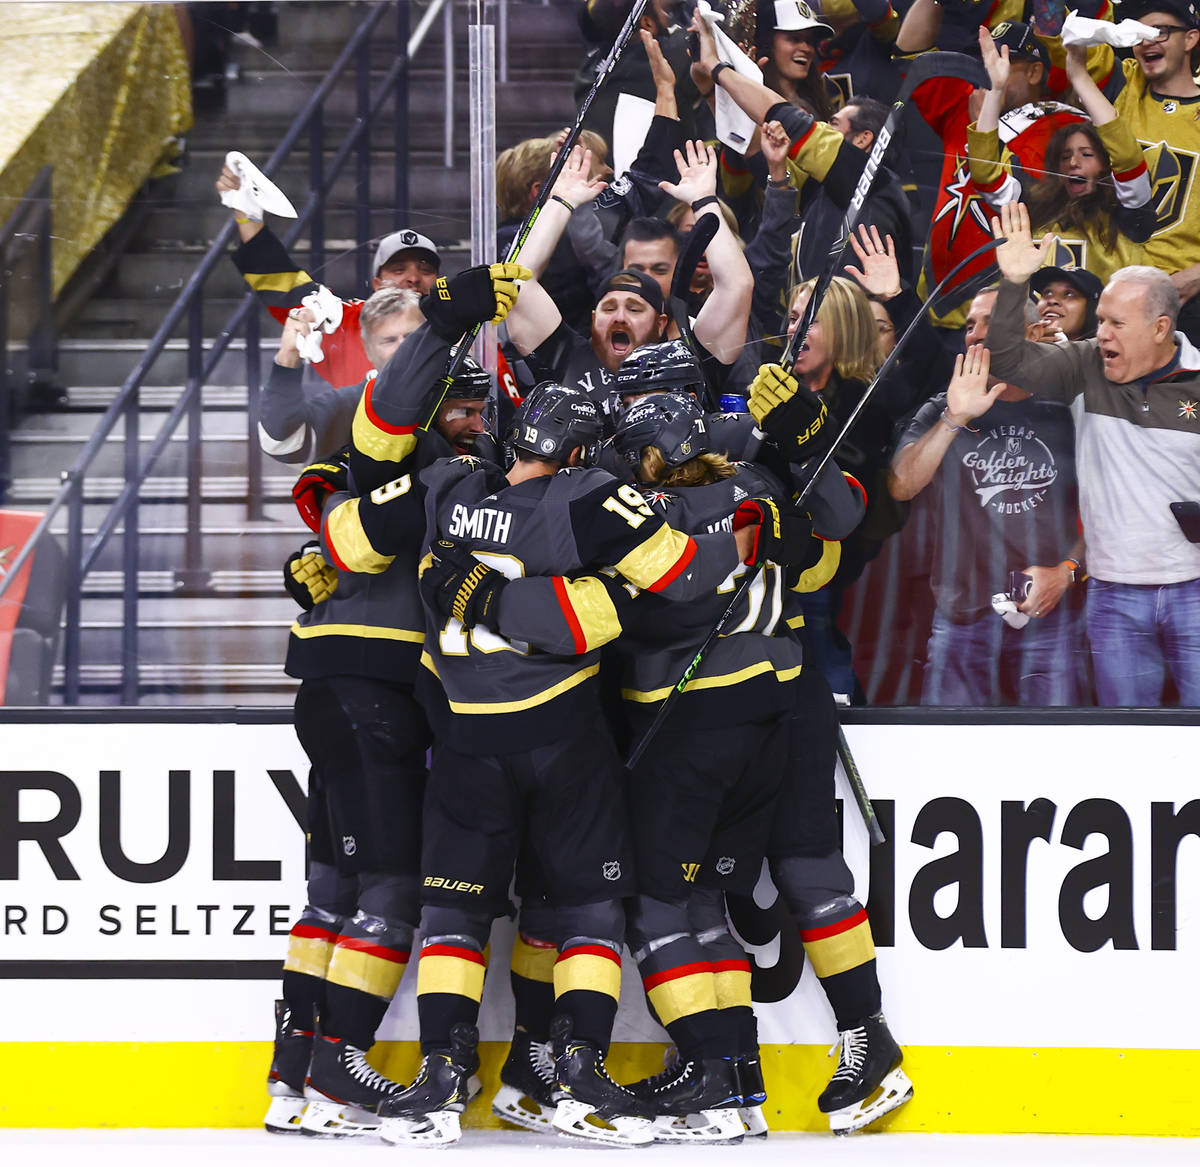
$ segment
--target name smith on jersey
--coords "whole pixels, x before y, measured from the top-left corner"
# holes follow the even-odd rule
[[[447,533],[453,539],[469,539],[499,543],[507,543],[511,532],[512,514],[507,511],[484,507],[472,508],[456,503],[453,507]]]

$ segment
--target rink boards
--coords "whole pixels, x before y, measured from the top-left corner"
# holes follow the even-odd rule
[[[1192,1085],[1200,1068],[1200,1023],[1193,1002],[1200,949],[1200,796],[1195,785],[1200,716],[1086,713],[1053,721],[1028,715],[873,713],[854,713],[846,733],[889,840],[873,850],[845,786],[845,851],[872,919],[888,1023],[903,1046],[917,1095],[890,1121],[892,1130],[1196,1135],[1200,1126]],[[6,770],[0,776],[0,973],[6,981],[0,1126],[255,1126],[261,1121],[273,1002],[288,926],[303,902],[303,787],[308,767],[289,726],[275,712],[209,713],[202,721],[158,720],[148,711],[120,724],[68,719],[3,722]],[[734,919],[755,941],[755,987],[773,1127],[824,1130],[814,1101],[836,1064],[825,1056],[835,1036],[831,1013],[765,878],[751,907]],[[513,1023],[506,978],[512,924],[495,926],[481,1022],[486,1099]],[[612,1062],[619,1078],[659,1068],[664,1035],[648,1017],[628,961]],[[385,1023],[376,1065],[402,1080],[417,1066],[414,978],[407,976]],[[487,1107],[477,1101],[467,1118],[488,1124]]]

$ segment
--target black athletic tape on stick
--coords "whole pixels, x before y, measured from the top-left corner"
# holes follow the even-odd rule
[[[541,210],[550,198],[555,183],[582,131],[583,122],[596,96],[635,33],[649,0],[636,0],[608,55],[598,67],[595,81],[580,106],[576,120],[557,153],[548,175],[543,182],[536,199],[520,228],[511,242],[503,263],[515,262]],[[421,428],[427,431],[437,416],[452,381],[461,368],[483,325],[478,323],[465,333],[451,359],[443,378],[442,389],[428,418]]]
[[[793,366],[805,341],[832,280],[842,269],[842,259],[901,119],[916,88],[934,76],[955,77],[971,82],[976,88],[990,89],[990,82],[981,61],[958,53],[928,52],[916,58],[894,100],[886,121],[877,134],[844,216],[840,234],[833,242],[825,265],[818,277],[802,318],[786,348],[782,364],[787,370]]]
[[[696,267],[721,225],[719,214],[705,214],[697,218],[678,259],[672,281],[669,301],[670,311],[682,338],[701,365],[705,399],[704,406],[707,410],[715,412],[719,407],[719,402],[708,380],[692,329],[687,307],[687,296]]]
[[[885,843],[886,839],[864,785],[851,751],[843,729],[839,724],[838,733],[837,752],[864,823],[867,829],[871,845],[875,846]]]
[[[918,326],[929,305],[945,286],[964,268],[982,255],[1006,242],[1006,238],[997,238],[983,245],[954,266],[933,289],[868,386],[835,440],[820,460],[815,470],[792,504],[793,509],[800,509],[813,489],[818,478],[835,454],[884,376],[890,371],[903,348]],[[632,769],[661,727],[674,703],[697,673],[706,654],[722,633],[740,602],[759,575],[763,566],[760,562],[747,572],[727,607],[695,654],[679,680],[664,699],[653,721],[628,758],[625,767]]]

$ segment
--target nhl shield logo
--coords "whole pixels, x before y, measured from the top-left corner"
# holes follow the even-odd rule
[[[354,836],[347,835],[342,838],[343,853],[347,856],[351,856],[355,854],[357,850],[357,844]]]
[[[721,876],[726,876],[732,873],[735,867],[736,863],[734,858],[726,856],[719,858],[716,864],[716,870]]]
[[[605,861],[602,867],[602,874],[604,879],[608,881],[617,881],[621,876],[621,869],[619,861]]]

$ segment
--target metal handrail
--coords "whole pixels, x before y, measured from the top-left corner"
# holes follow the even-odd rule
[[[68,507],[67,556],[68,585],[64,658],[64,701],[72,705],[79,696],[80,614],[82,583],[119,524],[124,523],[124,612],[122,701],[128,705],[137,703],[137,537],[138,495],[180,422],[188,415],[188,542],[180,581],[187,587],[197,585],[200,573],[200,422],[202,388],[240,329],[246,332],[250,427],[248,485],[261,484],[261,452],[254,437],[258,372],[258,321],[255,294],[247,292],[207,352],[203,348],[203,285],[223,257],[236,225],[226,223],[186,283],[148,345],[69,470],[64,472],[62,485],[0,585],[0,598],[61,508]],[[409,36],[408,3],[396,3],[397,41],[407,49],[397,57],[372,95],[369,84],[369,40],[391,3],[373,4],[262,169],[269,176],[277,170],[307,130],[315,180],[307,202],[282,242],[290,247],[311,222],[313,269],[322,265],[324,201],[353,150],[359,150],[360,167],[369,150],[369,128],[394,89],[400,94],[396,118],[397,222],[407,213],[407,68],[446,0],[434,0],[414,34]],[[188,383],[140,463],[137,448],[138,394],[143,381],[185,313],[188,317]],[[126,420],[125,483],[85,551],[82,532],[83,488],[87,472],[121,417]],[[359,72],[357,119],[328,166],[324,163],[321,132],[323,106],[344,72],[353,62]],[[370,218],[356,214],[359,250],[364,252]],[[251,517],[261,513],[261,493],[249,501]],[[369,191],[358,190],[357,199],[368,203]]]

